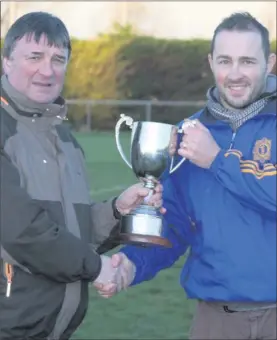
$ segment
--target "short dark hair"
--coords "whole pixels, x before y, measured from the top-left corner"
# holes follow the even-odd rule
[[[70,57],[71,51],[71,43],[69,34],[67,29],[64,23],[57,17],[49,13],[45,12],[31,12],[24,15],[19,18],[12,24],[7,33],[4,41],[2,53],[3,53],[3,57],[10,58],[12,52],[17,42],[22,39],[26,35],[28,39],[33,36],[36,42],[40,42],[39,41],[42,35],[46,35],[48,40],[49,46],[55,46],[61,48],[66,48],[68,51],[68,57]]]
[[[247,12],[234,13],[228,17],[223,20],[216,28],[214,32],[211,44],[211,54],[213,54],[215,45],[215,41],[217,34],[225,30],[230,31],[234,31],[247,32],[252,31],[260,33],[262,40],[262,44],[264,52],[266,59],[268,58],[270,53],[270,49],[269,32],[266,27],[261,24],[260,22]]]

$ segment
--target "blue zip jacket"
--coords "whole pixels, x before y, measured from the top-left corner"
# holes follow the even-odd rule
[[[201,121],[209,130],[221,149],[210,169],[203,169],[187,161],[173,174],[165,176],[162,180],[164,188],[163,199],[167,212],[164,218],[164,236],[171,240],[173,247],[167,249],[157,246],[142,248],[134,246],[126,246],[121,249],[136,266],[136,275],[132,285],[151,279],[161,270],[172,266],[177,259],[189,249],[189,255],[181,273],[180,282],[189,298],[211,301],[246,302],[276,302],[276,146],[276,97],[257,116],[247,121],[234,133],[228,124],[211,118],[206,108],[193,116]]]

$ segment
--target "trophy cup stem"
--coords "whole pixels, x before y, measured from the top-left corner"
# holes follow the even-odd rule
[[[146,178],[144,186],[145,187],[152,190],[155,188],[155,184],[153,180],[154,180],[154,177],[150,176]]]
[[[149,200],[153,194],[154,193],[155,183],[153,182],[154,178],[155,177],[150,176],[145,179],[144,187],[148,189],[150,189],[150,191],[148,195],[144,198],[143,203],[144,201],[143,205],[144,204],[148,205],[147,204]]]

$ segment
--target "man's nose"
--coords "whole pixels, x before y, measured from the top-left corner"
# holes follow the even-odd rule
[[[53,75],[53,68],[51,62],[47,61],[43,61],[40,66],[39,69],[40,74],[46,77],[49,77]]]
[[[228,78],[232,80],[236,80],[240,79],[243,75],[240,68],[240,65],[236,63],[234,63],[230,69],[229,71]]]

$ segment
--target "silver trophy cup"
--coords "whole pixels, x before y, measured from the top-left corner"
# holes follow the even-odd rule
[[[122,216],[120,223],[120,240],[124,243],[131,243],[141,245],[147,245],[156,244],[167,247],[171,247],[171,242],[167,239],[163,237],[163,219],[159,209],[147,204],[155,186],[170,164],[169,174],[178,169],[185,160],[184,158],[173,168],[174,157],[177,147],[177,134],[183,132],[183,127],[179,130],[173,125],[163,123],[146,121],[135,121],[130,117],[122,114],[115,127],[115,136],[117,148],[122,158],[125,162],[133,171],[137,178],[143,181],[145,187],[151,189],[150,194],[139,207],[130,212],[129,214]],[[131,130],[131,138],[130,163],[127,159],[122,149],[120,141],[120,128],[124,122]]]

